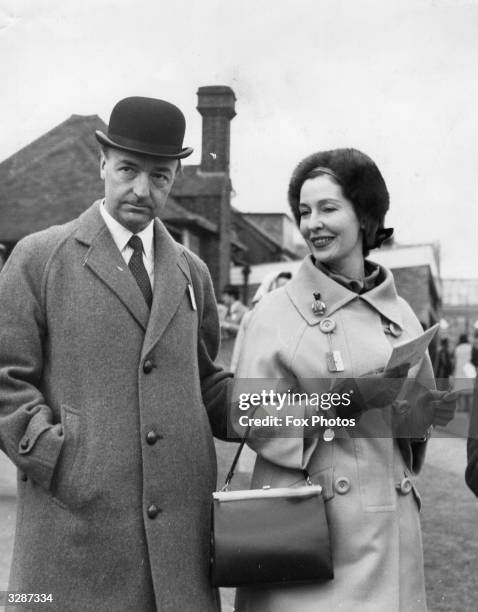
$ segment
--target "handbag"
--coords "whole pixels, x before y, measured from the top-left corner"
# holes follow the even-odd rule
[[[253,489],[233,491],[229,489],[236,465],[248,434],[248,428],[237,451],[222,490],[213,493],[212,512],[210,569],[212,585],[216,587],[234,587],[272,584],[303,583],[333,579],[333,568],[329,533],[321,485],[313,485],[306,470],[304,470],[305,485],[293,487]]]

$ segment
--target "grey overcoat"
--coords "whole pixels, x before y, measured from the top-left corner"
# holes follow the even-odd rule
[[[219,342],[217,313],[211,280],[203,262],[173,241],[159,220],[155,220],[155,284],[151,315],[133,278],[102,219],[96,203],[76,220],[24,238],[16,247],[0,276],[0,444],[19,469],[18,513],[10,588],[29,593],[53,593],[52,610],[175,611],[216,611],[218,594],[208,586],[209,497],[216,484],[216,457],[211,432],[224,436],[228,375],[214,364]]]

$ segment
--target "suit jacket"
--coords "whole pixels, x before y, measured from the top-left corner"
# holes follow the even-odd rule
[[[331,441],[323,440],[325,425],[309,432],[299,424],[296,429],[284,427],[288,406],[278,412],[274,408],[266,410],[284,419],[275,427],[266,427],[267,436],[252,428],[247,441],[258,453],[253,478],[252,488],[299,485],[303,483],[302,469],[307,468],[313,481],[322,484],[330,532],[335,579],[318,584],[238,590],[237,611],[307,612],[320,609],[414,612],[426,611],[418,494],[413,484],[413,473],[418,470],[423,459],[424,445],[407,439],[395,440],[384,424],[385,407],[366,411],[361,417],[355,435],[335,427],[336,437]],[[384,280],[374,288],[359,295],[342,286],[318,270],[307,256],[294,278],[284,287],[264,296],[254,309],[249,320],[238,365],[234,395],[262,389],[311,395],[330,392],[332,379],[358,377],[386,365],[394,345],[423,333],[421,325],[408,304],[397,295],[391,273],[383,269]],[[317,415],[333,419],[332,411],[320,411],[302,400],[289,409],[289,413],[302,419]],[[433,385],[433,375],[428,357],[408,373],[412,377],[419,377],[426,386]],[[325,354],[332,350],[341,352],[344,372],[329,373]],[[311,307],[314,292],[319,292],[326,307],[325,315],[316,317]],[[330,337],[322,322],[328,318],[336,325]]]
[[[228,375],[213,363],[219,347],[218,319],[212,285],[205,263],[173,241],[159,220],[155,220],[155,284],[151,313],[101,217],[97,202],[76,220],[27,237],[17,245],[0,276],[0,445],[19,469],[17,523],[10,588],[24,592],[52,592],[52,610],[216,610],[218,594],[209,587],[208,562],[210,494],[216,483],[216,458],[211,431],[225,437]],[[197,311],[193,306],[191,291],[196,295]]]

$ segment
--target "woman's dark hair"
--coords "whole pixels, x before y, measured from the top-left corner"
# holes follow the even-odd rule
[[[301,161],[293,172],[289,185],[288,198],[293,215],[298,225],[300,221],[299,206],[301,189],[304,182],[321,175],[328,175],[340,185],[344,195],[353,205],[358,218],[364,230],[364,254],[367,255],[370,249],[380,246],[382,242],[392,235],[393,230],[384,228],[384,219],[389,206],[389,194],[384,180],[378,168],[371,158],[356,149],[348,148],[318,152],[310,155]]]

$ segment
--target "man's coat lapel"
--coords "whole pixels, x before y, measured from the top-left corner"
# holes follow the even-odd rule
[[[76,240],[88,247],[83,262],[119,299],[146,333],[142,353],[143,357],[154,347],[167,327],[185,294],[188,284],[191,284],[189,267],[181,249],[171,237],[162,223],[157,218],[154,223],[154,286],[152,307],[150,313],[143,296],[132,274],[121,255],[99,212],[99,200],[81,215],[79,227],[76,233]]]
[[[143,357],[150,351],[159,340],[178,308],[187,290],[187,285],[191,283],[188,265],[180,247],[169,234],[162,223],[156,218],[154,225],[154,281],[153,302],[142,353]]]
[[[98,201],[80,216],[80,225],[76,234],[76,239],[88,247],[83,263],[113,292],[130,312],[141,327],[146,330],[149,317],[149,309],[139,288],[131,272],[126,264],[101,216],[99,209]]]

